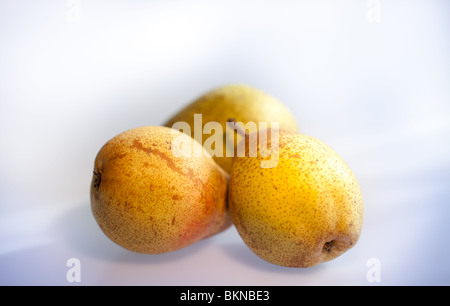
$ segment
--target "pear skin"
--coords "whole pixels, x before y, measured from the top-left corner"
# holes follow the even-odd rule
[[[231,84],[214,89],[204,94],[183,109],[167,121],[163,126],[172,127],[175,122],[187,122],[191,128],[190,136],[194,138],[194,114],[202,114],[202,129],[209,122],[218,122],[222,127],[223,134],[220,138],[223,144],[223,151],[219,156],[206,147],[215,160],[226,172],[230,172],[236,147],[241,137],[230,132],[231,137],[226,135],[227,128],[226,123],[229,119],[233,119],[237,122],[241,122],[247,128],[248,132],[256,131],[259,127],[259,123],[263,122],[267,124],[266,128],[271,127],[271,123],[275,122],[279,123],[278,128],[291,131],[298,131],[298,126],[296,120],[290,110],[278,100],[272,96],[260,90],[246,85],[238,84]],[[203,135],[202,140],[195,139],[204,144],[207,137]],[[228,147],[232,149],[227,150],[226,142],[230,144]],[[256,126],[246,125],[250,122]]]
[[[339,256],[354,246],[359,239],[363,220],[363,199],[360,187],[354,174],[341,157],[326,144],[315,138],[300,133],[278,130],[278,137],[273,138],[278,142],[278,159],[275,167],[269,168],[261,168],[261,161],[267,158],[267,154],[261,154],[267,147],[261,147],[255,136],[240,142],[237,149],[245,157],[235,157],[230,177],[229,192],[229,202],[231,218],[240,235],[248,247],[261,258],[276,265],[291,267],[311,267]],[[267,148],[274,147],[270,131],[261,131],[260,139],[268,139]]]
[[[166,127],[149,126],[127,130],[108,141],[100,150],[95,158],[94,171],[90,191],[92,213],[103,232],[115,243],[131,251],[149,254],[165,253],[181,249],[202,239],[222,231],[230,226],[231,222],[227,207],[227,194],[228,174],[218,166],[206,151],[199,157],[173,156],[172,143],[174,139],[182,139],[191,142],[193,147],[202,147],[199,143],[182,133]]]

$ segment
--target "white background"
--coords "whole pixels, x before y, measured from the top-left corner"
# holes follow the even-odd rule
[[[9,285],[398,285],[450,285],[449,237],[450,167],[450,5],[448,1],[364,0],[318,1],[99,1],[24,1],[0,0],[0,285]],[[359,244],[338,259],[309,269],[284,268],[262,261],[245,246],[234,228],[179,251],[160,255],[145,255],[132,253],[112,243],[100,230],[90,212],[89,189],[95,155],[107,140],[126,129],[146,125],[159,125],[182,107],[208,90],[229,83],[244,83],[266,91],[285,103],[297,117],[302,131],[329,144],[346,160],[359,179],[365,200],[365,220]],[[81,265],[81,283],[69,283],[66,278],[68,258],[79,258]],[[380,265],[380,283],[368,282],[368,261],[374,257]]]

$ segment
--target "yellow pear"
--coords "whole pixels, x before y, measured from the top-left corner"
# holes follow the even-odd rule
[[[239,136],[235,137],[234,133],[227,134],[227,128],[226,123],[229,119],[233,119],[237,122],[244,124],[245,128],[250,132],[256,131],[260,126],[261,122],[266,124],[263,128],[271,127],[271,123],[275,122],[279,123],[278,128],[293,131],[297,131],[298,129],[296,120],[290,110],[275,98],[255,88],[245,85],[235,84],[220,87],[212,90],[204,94],[187,106],[174,116],[167,121],[164,125],[171,128],[177,122],[186,122],[190,128],[188,131],[183,131],[203,144],[206,150],[208,150],[215,160],[226,172],[230,172],[236,145],[241,140]],[[208,139],[206,134],[211,132],[202,133],[205,126],[209,122],[218,122],[220,125],[220,131],[215,130],[214,133],[220,133],[218,140],[212,150],[210,146],[205,146],[205,141]],[[199,124],[195,122],[195,114],[201,115]],[[219,142],[222,147],[218,148]]]
[[[230,226],[231,222],[227,208],[227,187],[229,175],[218,166],[207,152],[203,152],[200,144],[185,134],[166,127],[148,126],[128,130],[112,138],[101,148],[96,157],[90,191],[92,212],[99,226],[110,239],[119,245],[131,251],[150,254],[170,252],[187,246],[199,240],[222,231]],[[184,143],[192,146],[192,150],[174,151],[175,144]],[[201,151],[201,156],[190,156],[181,152]]]
[[[319,263],[331,260],[342,254],[354,246],[359,238],[363,220],[363,200],[359,184],[350,168],[338,154],[326,144],[312,137],[299,133],[272,129],[248,135],[245,141],[239,143],[237,150],[242,157],[235,157],[230,177],[229,190],[229,204],[232,221],[246,244],[255,254],[267,261],[281,266],[294,267],[312,267]],[[264,165],[271,158],[272,162]]]

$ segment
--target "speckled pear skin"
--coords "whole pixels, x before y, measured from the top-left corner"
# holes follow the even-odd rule
[[[92,212],[99,226],[110,239],[119,245],[131,251],[150,254],[164,253],[180,249],[207,237],[222,231],[231,225],[227,204],[227,194],[228,174],[219,167],[207,152],[200,157],[174,157],[171,150],[171,141],[177,137],[189,137],[184,134],[166,127],[149,126],[132,129],[115,136],[102,147],[95,158],[94,171],[90,191]],[[189,138],[196,147],[202,145]]]
[[[359,239],[363,220],[363,198],[357,179],[349,167],[337,153],[327,145],[312,137],[298,133],[279,130],[279,156],[278,165],[273,168],[260,168],[261,157],[248,157],[249,150],[255,143],[248,139],[238,144],[238,151],[246,150],[246,157],[235,157],[230,177],[229,194],[230,213],[234,224],[247,246],[257,255],[267,261],[277,265],[289,267],[311,267],[339,256],[354,246]],[[267,131],[260,136],[267,137]],[[268,136],[270,149],[271,142]]]
[[[230,84],[212,90],[204,94],[176,114],[163,125],[171,128],[175,122],[187,122],[191,128],[191,137],[194,137],[194,114],[202,114],[203,123],[202,128],[208,122],[218,122],[222,125],[224,145],[222,157],[217,156],[213,156],[214,160],[229,174],[233,161],[234,151],[226,152],[226,141],[235,147],[241,138],[239,135],[230,139],[226,138],[226,122],[230,119],[246,124],[253,121],[258,129],[260,122],[267,122],[267,127],[271,127],[271,122],[278,122],[280,129],[292,131],[298,131],[298,125],[296,120],[291,111],[276,98],[260,90],[247,85],[239,84]],[[203,135],[203,144],[209,135]],[[250,125],[250,132],[255,131]]]

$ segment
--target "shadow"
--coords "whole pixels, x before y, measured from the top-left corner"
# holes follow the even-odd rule
[[[205,239],[179,250],[162,254],[143,254],[130,251],[112,242],[102,231],[96,222],[90,208],[90,204],[84,204],[79,205],[62,216],[57,222],[58,231],[62,231],[63,238],[76,250],[87,256],[98,259],[114,262],[137,264],[160,264],[179,260],[186,257],[191,256],[199,251],[210,243]]]
[[[223,252],[229,256],[234,260],[242,263],[257,270],[292,275],[305,275],[314,274],[321,270],[322,268],[320,264],[314,267],[308,268],[297,268],[280,266],[269,262],[262,259],[255,254],[243,243],[230,243],[221,245]]]

